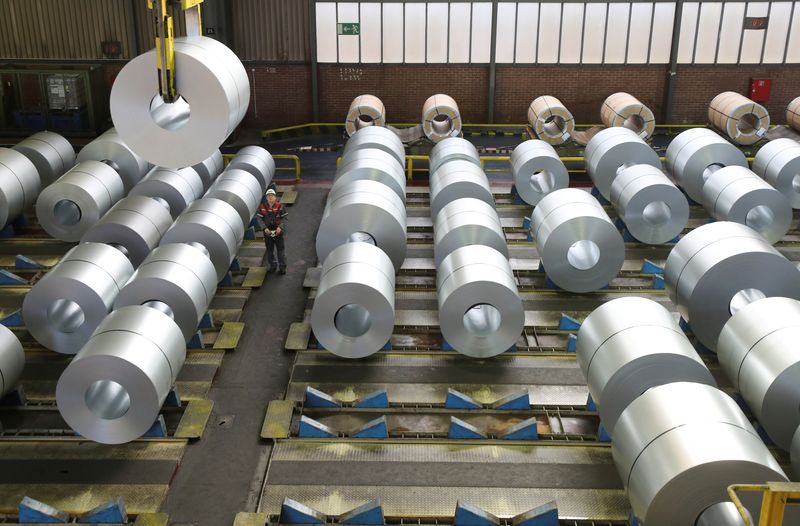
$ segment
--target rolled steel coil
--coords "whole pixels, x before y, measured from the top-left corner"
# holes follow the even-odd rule
[[[644,392],[653,387],[677,381],[694,382],[715,386],[716,382],[706,366],[669,312],[656,302],[640,297],[627,297],[609,301],[594,310],[581,325],[578,335],[576,351],[578,362],[587,380],[592,398],[596,404],[605,428],[613,438],[616,424],[623,411]]]
[[[18,217],[35,202],[40,191],[41,183],[36,166],[23,154],[14,150],[6,148],[0,148],[0,229]]]
[[[345,129],[348,136],[352,136],[361,129],[367,127],[382,127],[386,125],[385,106],[378,97],[368,94],[357,96],[351,103],[346,116]]]
[[[23,348],[20,342],[11,330],[4,326],[0,326],[0,398],[6,395],[17,383],[21,375],[25,365],[25,356]]]
[[[795,130],[800,131],[800,97],[797,97],[790,102],[787,106],[786,113],[786,119],[789,126]]]
[[[129,195],[142,196],[161,199],[168,203],[170,212],[175,220],[190,204],[203,195],[204,189],[203,183],[199,175],[194,169],[189,167],[178,169],[173,169],[161,167],[154,167],[141,182],[132,189]]]
[[[788,480],[782,470],[738,406],[728,395],[713,387],[697,383],[677,382],[651,388],[631,403],[621,416],[616,426],[612,446],[612,454],[637,519],[648,526],[694,525],[705,510],[721,502],[728,502],[727,487],[743,480],[753,483]],[[750,509],[756,517],[758,510]]]
[[[422,128],[425,136],[433,142],[438,142],[449,137],[458,137],[461,133],[462,121],[458,106],[455,100],[450,96],[443,94],[437,94],[429,97],[423,105],[422,116]]]
[[[75,151],[71,144],[61,135],[48,131],[43,131],[32,135],[17,144],[12,148],[26,156],[35,166],[38,172],[42,188],[52,183],[75,165]]]
[[[634,165],[621,171],[612,184],[611,191],[611,202],[631,235],[641,242],[651,244],[662,244],[670,241],[677,237],[687,225],[689,217],[689,206],[686,197],[669,179],[660,169],[649,165]]]
[[[708,117],[710,124],[723,133],[729,138],[738,144],[746,145],[753,144],[761,139],[769,128],[770,118],[768,111],[761,105],[738,93],[728,91],[718,94],[711,102],[708,109]]]
[[[61,375],[56,388],[56,399],[60,413],[69,426],[82,436],[99,443],[110,444],[122,444],[139,438],[153,425],[172,386],[185,361],[186,349],[181,331],[171,318],[158,310],[143,306],[130,306],[115,311],[108,315]]]
[[[163,237],[160,244],[164,245],[172,243],[198,243],[206,249],[215,268],[218,282],[225,277],[244,237],[244,229],[239,215],[231,205],[224,201],[213,198],[203,198],[192,203],[173,224]]]
[[[75,354],[87,341],[92,333],[111,310],[114,300],[134,271],[132,264],[122,252],[106,244],[94,243],[82,243],[73,248],[48,272],[34,285],[24,298],[22,312],[28,331],[43,346],[62,354]]]
[[[431,174],[430,183],[430,202],[431,216],[434,220],[441,209],[454,200],[462,198],[474,198],[484,201],[493,208],[495,204],[494,199],[487,177],[480,167],[471,162],[462,160],[453,160],[442,165],[436,172]]]
[[[735,222],[746,225],[760,234],[768,241],[773,244],[781,240],[788,231],[792,221],[792,210],[788,199],[782,194],[747,168],[736,166],[730,166],[718,170],[709,177],[703,188],[703,205],[712,217],[718,220]]]
[[[696,228],[682,238],[670,252],[665,265],[665,286],[670,298],[702,344],[711,350],[715,350],[720,332],[731,315],[748,303],[760,298],[778,296],[800,299],[800,271],[755,231],[741,224],[719,221]]]
[[[752,169],[755,173],[780,192],[787,198],[794,209],[800,209],[800,143],[788,138],[773,139],[759,149],[752,164]]]
[[[271,183],[275,173],[276,168],[274,160],[270,153],[266,150],[258,146],[249,146],[240,149],[236,155],[229,163],[225,170],[239,169],[246,171],[255,177],[259,181],[263,193],[267,187]]]
[[[652,110],[635,97],[625,92],[618,92],[606,97],[601,108],[601,117],[603,124],[607,127],[623,127],[632,131],[639,137],[646,139],[652,135],[655,129],[655,118]]]
[[[548,95],[538,97],[531,102],[527,112],[528,123],[538,139],[553,145],[559,145],[569,141],[575,129],[575,121],[573,115],[560,100]]]
[[[316,338],[325,349],[339,356],[350,358],[360,358],[373,354],[385,346],[391,337],[394,326],[394,302],[395,270],[391,260],[380,248],[366,242],[353,242],[340,245],[332,250],[324,260],[320,280],[311,315],[311,324]]]
[[[142,305],[152,301],[162,302],[170,308],[175,322],[181,330],[186,341],[192,338],[216,291],[218,282],[215,268],[202,245],[194,246],[183,243],[170,243],[156,248],[145,260],[118,295],[114,304],[114,310],[130,305]]]
[[[316,251],[319,261],[324,262],[332,251],[339,246],[349,242],[353,234],[362,233],[367,234],[373,244],[385,252],[393,264],[395,271],[399,271],[406,255],[406,211],[402,201],[389,187],[375,181],[359,180],[332,190],[328,199],[316,238]]]
[[[484,245],[493,248],[508,259],[508,248],[500,220],[495,209],[483,201],[472,198],[464,198],[454,200],[444,207],[436,217],[434,223],[434,260],[437,267],[453,251],[466,245]]]
[[[479,154],[475,146],[468,140],[458,137],[452,137],[445,139],[434,145],[431,151],[429,159],[429,170],[430,174],[435,173],[444,163],[454,160],[463,160],[471,162],[481,168],[481,163]]]
[[[358,150],[367,149],[379,149],[393,156],[401,168],[405,168],[405,148],[402,142],[395,132],[389,129],[381,127],[374,126],[361,129],[350,137],[345,144],[342,155],[343,159],[349,156]]]
[[[512,172],[516,189],[521,198],[527,203],[535,206],[545,196],[552,192],[569,186],[569,177],[567,169],[552,146],[541,140],[529,140],[522,143],[515,148],[511,155]]]
[[[444,258],[437,268],[437,285],[440,328],[445,341],[460,353],[477,358],[491,357],[506,351],[515,345],[524,327],[524,311],[514,276],[507,258],[495,249],[484,245],[469,245],[456,249]]]
[[[794,473],[794,481],[800,479],[800,426],[795,433],[792,442],[790,453],[793,471]]]
[[[694,128],[681,133],[671,141],[666,151],[666,164],[667,170],[673,178],[686,192],[689,197],[697,203],[701,203],[703,198],[702,189],[708,177],[718,169],[729,166],[739,166],[747,168],[748,164],[744,154],[736,147],[713,131],[705,128]]]
[[[625,258],[625,249],[622,237],[600,204],[588,192],[567,188],[548,194],[534,209],[531,221],[531,231],[536,242],[540,258],[548,276],[560,288],[573,292],[586,292],[599,289],[608,284],[620,271]]]
[[[121,200],[116,204],[94,225],[80,238],[82,243],[93,242],[120,245],[135,268],[139,266],[147,256],[158,244],[161,238],[171,225],[173,220],[169,212],[169,208],[166,202],[143,196],[129,196]]]
[[[342,162],[337,171],[334,181],[334,185],[349,184],[353,181],[362,180],[372,180],[384,184],[392,189],[405,204],[406,197],[406,176],[405,172],[392,155],[383,150],[375,148],[365,148],[349,152],[342,158]]]
[[[741,308],[730,318],[721,331],[717,347],[717,353],[720,364],[733,385],[741,394],[773,442],[785,450],[789,451],[795,431],[800,425],[800,368],[800,352],[796,344],[800,335],[800,301],[783,297],[772,297],[756,301]]]
[[[202,181],[204,190],[208,190],[217,178],[222,173],[224,166],[223,157],[221,151],[217,149],[212,155],[203,161],[192,166]]]
[[[156,50],[149,51],[128,62],[119,73],[111,91],[110,107],[113,120],[120,135],[133,151],[154,165],[175,168],[195,165],[212,155],[241,122],[249,105],[250,87],[247,73],[237,56],[223,44],[213,39],[204,37],[178,37],[174,43],[175,65],[175,86],[180,97],[173,103],[166,103],[160,98],[157,78],[151,74],[156,69]]]
[[[661,169],[661,162],[657,153],[635,133],[625,128],[617,127],[603,130],[591,138],[585,149],[585,163],[586,169],[594,184],[605,199],[610,200],[610,191],[613,181],[624,168],[634,165],[646,164]]]
[[[114,127],[101,135],[82,148],[77,156],[77,162],[81,163],[85,161],[97,161],[104,162],[116,170],[121,178],[126,192],[130,191],[148,172],[152,168],[151,164],[132,150],[123,140]]]
[[[227,202],[236,210],[240,217],[244,229],[248,228],[260,204],[262,195],[259,181],[249,173],[243,170],[233,169],[224,172],[211,187],[204,197],[214,198]]]
[[[97,161],[84,161],[79,163],[55,182],[44,189],[36,202],[36,213],[41,225],[48,234],[57,239],[64,241],[78,241],[115,204],[125,196],[124,184],[117,171],[105,163]]]

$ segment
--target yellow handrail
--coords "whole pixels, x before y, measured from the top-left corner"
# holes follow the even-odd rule
[[[301,164],[300,159],[297,155],[289,154],[274,154],[272,156],[274,160],[293,160],[293,166],[276,166],[276,171],[293,171],[295,174],[295,179],[298,183],[301,179]],[[223,154],[223,159],[225,167],[235,156],[235,154]]]
[[[782,526],[784,515],[787,504],[800,505],[800,483],[780,482],[769,482],[765,484],[737,484],[729,486],[727,491],[732,501],[743,518],[746,526],[754,526],[748,510],[744,507],[736,491],[762,492],[763,496],[758,526]]]

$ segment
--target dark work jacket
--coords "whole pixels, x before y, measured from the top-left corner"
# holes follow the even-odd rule
[[[262,229],[275,230],[279,227],[281,228],[281,235],[285,234],[288,213],[280,201],[276,201],[271,207],[265,199],[259,206],[257,214],[259,225]]]

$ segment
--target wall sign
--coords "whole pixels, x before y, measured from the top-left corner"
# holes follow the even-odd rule
[[[767,29],[768,25],[768,17],[744,17],[744,30],[763,30]]]

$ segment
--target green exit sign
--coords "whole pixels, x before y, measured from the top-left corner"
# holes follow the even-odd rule
[[[360,35],[360,23],[337,23],[337,31],[338,35]]]

